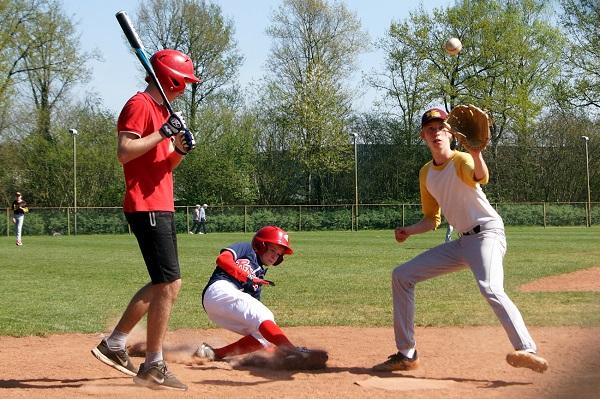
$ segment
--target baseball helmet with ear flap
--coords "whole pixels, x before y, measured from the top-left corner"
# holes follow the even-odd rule
[[[257,254],[261,255],[267,251],[267,243],[270,243],[282,246],[284,249],[284,255],[290,255],[294,253],[290,245],[288,233],[282,229],[276,226],[265,226],[257,231],[252,240],[252,246],[257,253]],[[278,266],[283,260],[283,255],[273,264]]]
[[[157,51],[149,60],[165,92],[179,93],[184,91],[186,83],[201,83],[200,79],[194,75],[194,69],[192,61],[188,56],[176,50],[166,49]]]

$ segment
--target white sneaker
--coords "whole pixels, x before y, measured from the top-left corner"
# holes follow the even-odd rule
[[[195,234],[191,231],[189,231],[189,234]]]
[[[517,350],[506,355],[506,360],[511,366],[515,367],[519,367],[528,368],[534,371],[541,373],[545,372],[548,368],[548,362],[543,358],[539,356],[534,353],[523,350]]]

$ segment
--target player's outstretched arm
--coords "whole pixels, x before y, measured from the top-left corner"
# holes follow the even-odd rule
[[[424,233],[435,229],[436,227],[435,222],[428,218],[424,218],[419,222],[415,224],[404,227],[399,227],[395,229],[395,237],[397,242],[401,243],[405,241],[408,237],[412,235]]]

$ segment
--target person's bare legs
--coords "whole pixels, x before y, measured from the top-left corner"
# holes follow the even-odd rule
[[[168,324],[172,307],[178,295],[181,285],[181,278],[172,282],[157,284],[154,285],[149,283],[143,287],[134,295],[114,330],[129,334],[146,313],[148,313],[147,330],[147,344],[148,350],[156,352],[160,351],[162,343]]]
[[[126,348],[126,343],[127,337],[132,330],[148,311],[155,294],[150,282],[137,291],[132,298],[110,336],[102,340],[98,346],[92,349],[92,354],[100,361],[130,376],[135,376],[137,372],[137,368],[131,361]]]
[[[181,285],[181,279],[170,282],[151,286],[152,296],[148,309],[147,330],[147,352],[162,352],[162,345],[167,329],[173,305],[178,295]]]
[[[139,290],[135,294],[130,301],[126,309],[114,329],[124,333],[130,333],[131,331],[148,311],[153,294],[152,288],[152,284],[148,283]]]

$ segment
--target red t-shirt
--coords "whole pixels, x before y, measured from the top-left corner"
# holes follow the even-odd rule
[[[123,165],[126,187],[123,207],[125,212],[146,211],[174,211],[173,186],[172,167],[168,158],[170,151],[170,141],[165,139],[156,146],[141,156],[128,162]],[[164,123],[169,115],[166,108],[155,101],[151,96],[144,92],[137,92],[125,105],[118,118],[117,127],[117,132],[131,132],[143,137],[157,131]]]

